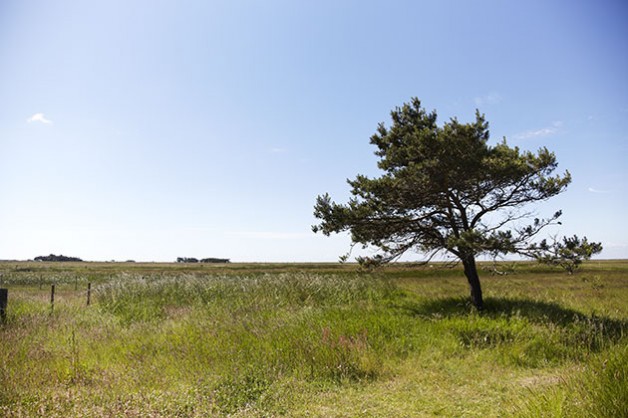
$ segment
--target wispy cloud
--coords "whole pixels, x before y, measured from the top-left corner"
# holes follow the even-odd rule
[[[36,113],[27,119],[28,124],[29,123],[37,122],[47,124],[52,124],[52,120],[46,118],[43,113]]]
[[[284,153],[288,151],[284,148],[276,147],[270,149],[270,152],[275,154]]]
[[[232,231],[225,233],[228,235],[242,238],[253,239],[276,240],[290,240],[308,238],[312,237],[314,234],[311,232],[287,232],[265,231]]]
[[[520,133],[513,136],[513,139],[520,140],[531,139],[549,136],[553,135],[559,132],[560,128],[563,124],[562,121],[554,121],[551,126],[546,127],[535,130],[531,130]]]
[[[502,100],[502,98],[500,94],[495,92],[493,92],[489,94],[484,96],[474,97],[474,101],[477,106],[492,105],[500,103]]]
[[[601,190],[590,187],[589,186],[588,191],[592,193],[605,194],[611,193],[611,191],[609,190]]]

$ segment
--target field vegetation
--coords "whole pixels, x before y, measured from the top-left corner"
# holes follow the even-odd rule
[[[468,301],[468,289],[462,268],[441,265],[419,266],[396,264],[375,272],[364,272],[350,264],[251,264],[51,263],[0,262],[0,287],[9,288],[7,318],[0,326],[0,417],[97,417],[131,416],[175,417],[231,416],[235,417],[310,416],[338,417],[505,416],[532,417],[628,417],[628,261],[589,261],[574,276],[562,269],[523,262],[479,265],[485,289],[485,310],[479,313]],[[91,283],[91,304],[87,306],[86,283]],[[54,308],[50,302],[51,284],[56,285]]]

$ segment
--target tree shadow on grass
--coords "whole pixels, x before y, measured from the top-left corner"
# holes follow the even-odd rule
[[[628,333],[628,321],[593,314],[587,315],[573,309],[564,307],[556,303],[520,298],[491,297],[485,299],[485,309],[478,313],[467,298],[444,298],[427,301],[411,306],[406,306],[412,315],[433,319],[442,318],[462,317],[472,315],[477,315],[488,318],[499,319],[524,318],[534,324],[564,328],[576,326],[581,326],[595,332],[609,342],[617,342]]]

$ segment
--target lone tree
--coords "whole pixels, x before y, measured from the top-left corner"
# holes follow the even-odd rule
[[[392,261],[411,250],[429,254],[429,259],[443,250],[461,261],[470,287],[471,300],[477,309],[483,309],[482,291],[476,265],[476,257],[482,254],[498,255],[523,251],[542,228],[556,222],[562,212],[545,219],[533,218],[533,213],[522,208],[527,204],[542,201],[562,192],[571,181],[570,173],[551,176],[557,166],[555,155],[543,147],[536,154],[508,146],[505,140],[494,146],[488,145],[489,131],[484,116],[476,111],[475,123],[461,124],[455,117],[441,127],[437,125],[437,112],[426,113],[418,99],[414,99],[391,112],[392,125],[389,129],[381,122],[369,142],[377,147],[375,153],[380,159],[377,166],[384,172],[379,178],[370,178],[361,174],[349,181],[353,196],[346,205],[333,202],[328,194],[317,196],[314,214],[321,222],[311,228],[326,235],[349,231],[354,245],[374,246],[382,251],[374,257],[360,259],[361,263],[376,264]]]

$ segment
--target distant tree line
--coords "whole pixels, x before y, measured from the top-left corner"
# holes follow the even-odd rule
[[[39,256],[34,258],[35,261],[50,262],[82,262],[83,260],[79,258],[75,257],[70,257],[62,255],[57,255],[51,254],[47,256]]]
[[[215,258],[204,258],[199,260],[199,259],[191,257],[178,257],[177,259],[177,263],[229,263],[231,259]]]

